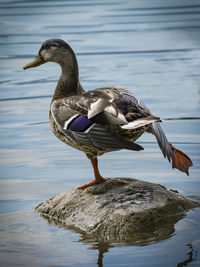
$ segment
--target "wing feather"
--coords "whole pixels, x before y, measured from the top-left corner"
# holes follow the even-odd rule
[[[57,101],[51,104],[51,112],[53,116],[55,122],[61,132],[65,135],[73,136],[74,140],[78,141],[80,144],[102,148],[102,147],[110,149],[123,149],[121,148],[132,150],[136,150],[138,151],[143,149],[140,145],[130,142],[122,137],[118,136],[116,132],[112,131],[108,125],[102,125],[92,122],[91,126],[85,130],[77,131],[73,131],[68,128],[67,127],[74,117],[76,119],[78,114],[77,111],[71,110],[68,105],[63,104],[63,101]]]
[[[88,145],[93,145],[97,147],[106,147],[112,149],[124,148],[134,150],[139,150],[143,149],[142,147],[129,141],[122,136],[120,137],[118,133],[111,130],[113,125],[118,124],[128,130],[134,129],[159,120],[159,118],[153,116],[144,104],[124,88],[120,87],[110,87],[108,88],[101,88],[86,92],[80,95],[73,96],[54,101],[51,106],[51,112],[56,123],[59,129],[63,134],[73,136],[74,139],[83,144]],[[80,115],[90,120],[93,124],[88,124],[90,127],[85,130],[84,127],[76,131],[72,131],[68,127],[71,122],[73,123],[73,118],[76,119],[76,115]],[[162,134],[159,138],[160,146],[163,142]],[[163,150],[164,156],[169,155]],[[158,136],[159,131],[155,130]],[[76,124],[75,128],[79,129]]]
[[[109,126],[106,126],[95,124],[94,125],[89,132],[85,133],[86,132],[73,132],[73,134],[76,139],[81,141],[82,143],[94,145],[95,147],[113,149],[123,149],[136,150],[138,151],[143,149],[140,145],[130,142],[127,140],[118,136],[109,129]]]
[[[88,91],[80,95],[70,96],[54,102],[58,102],[60,106],[64,106],[74,112],[81,115],[85,116],[90,119],[94,122],[98,124],[107,125],[112,125],[116,124],[121,125],[125,125],[138,119],[155,118],[144,104],[127,90],[126,88],[120,87],[107,87],[105,88],[98,88],[94,90]]]

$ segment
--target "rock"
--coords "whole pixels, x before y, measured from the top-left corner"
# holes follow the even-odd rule
[[[61,224],[70,227],[75,227],[83,232],[96,237],[96,239],[106,241],[117,241],[124,240],[143,231],[149,225],[153,226],[160,225],[163,232],[163,224],[167,224],[171,221],[175,222],[183,216],[185,211],[195,207],[199,206],[199,203],[185,198],[176,191],[168,190],[160,185],[129,178],[112,178],[103,183],[84,189],[73,189],[53,197],[38,205],[36,209],[40,214]],[[176,215],[176,220],[172,219]]]

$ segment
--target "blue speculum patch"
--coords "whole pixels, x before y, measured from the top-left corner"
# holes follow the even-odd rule
[[[90,127],[90,126],[93,122],[85,117],[85,116],[80,115],[80,116],[77,117],[72,120],[72,123],[71,121],[68,127],[69,130],[80,132],[84,131],[88,128]]]

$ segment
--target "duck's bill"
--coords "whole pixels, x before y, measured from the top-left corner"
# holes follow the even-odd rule
[[[29,63],[24,66],[23,69],[25,70],[26,69],[35,67],[40,66],[40,65],[45,63],[40,57],[38,54],[35,59]]]

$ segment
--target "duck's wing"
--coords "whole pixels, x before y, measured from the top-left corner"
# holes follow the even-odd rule
[[[153,116],[147,107],[138,99],[130,92],[125,88],[117,86],[114,87],[98,88],[94,90],[83,93],[80,97],[78,96],[74,96],[74,101],[72,101],[73,109],[79,112],[83,115],[95,122],[102,125],[114,125],[116,124],[122,126],[126,129],[134,129],[151,123],[155,121],[161,121],[160,118]],[[65,104],[70,104],[66,102],[71,99],[66,99]]]
[[[90,97],[81,95],[79,96],[75,96],[69,97],[54,101],[51,105],[51,113],[56,124],[59,130],[65,135],[69,136],[82,145],[99,147],[100,148],[117,149],[121,149],[123,148],[133,150],[141,150],[143,149],[140,145],[130,142],[119,135],[116,131],[112,131],[110,126],[114,121],[114,124],[121,124],[122,120],[120,116],[111,115],[111,119],[107,115],[97,116],[104,111],[102,111],[102,106],[104,106],[104,110],[108,109],[107,114],[110,110],[109,105],[106,101],[101,103],[96,107],[100,110],[93,118],[89,118],[88,113],[93,109],[93,105],[100,100],[95,97]],[[112,113],[116,111],[111,110]],[[122,123],[127,123],[126,121]]]
[[[64,115],[64,120],[66,121],[64,109],[68,109],[70,110],[69,114],[77,113],[86,117],[90,120],[98,124],[103,125],[119,125],[125,129],[133,129],[138,128],[151,123],[155,121],[161,121],[160,118],[153,116],[145,105],[138,99],[127,90],[122,87],[108,87],[104,88],[99,88],[91,91],[85,92],[81,95],[77,95],[61,99],[53,102],[54,110],[62,109],[62,112],[58,112],[61,119]]]
[[[93,144],[98,147],[116,148],[124,148],[134,150],[139,150],[144,149],[140,146],[130,142],[122,136],[118,132],[113,130],[112,126],[117,125],[123,129],[129,129],[131,130],[148,125],[155,121],[160,121],[160,119],[152,115],[145,105],[124,88],[120,87],[109,87],[105,88],[100,88],[86,92],[81,95],[73,96],[54,101],[51,106],[51,112],[56,123],[59,129],[63,134],[68,135],[72,134],[75,140],[80,141],[84,144],[91,145]]]

